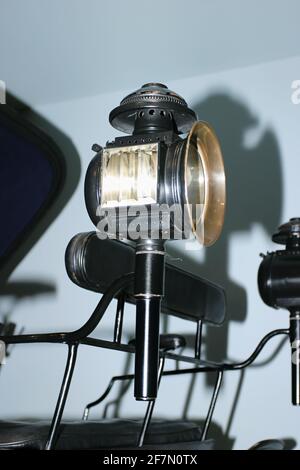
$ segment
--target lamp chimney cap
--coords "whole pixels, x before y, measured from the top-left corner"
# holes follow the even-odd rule
[[[112,126],[117,129],[128,134],[132,134],[134,130],[136,117],[139,112],[166,112],[166,115],[171,115],[174,121],[179,134],[186,133],[190,130],[193,124],[196,120],[196,114],[188,106],[185,100],[177,93],[169,89],[166,85],[156,82],[150,82],[142,85],[142,87],[126,96],[121,102],[120,105],[112,110],[109,116],[109,120]]]

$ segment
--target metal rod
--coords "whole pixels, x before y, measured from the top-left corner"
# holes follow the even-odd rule
[[[235,396],[232,403],[233,403],[230,413],[227,425],[224,434],[225,438],[229,438],[229,435],[234,417],[236,412],[237,407],[240,396],[245,375],[245,369],[240,370],[240,375],[236,391]]]
[[[202,332],[203,324],[202,320],[199,320],[197,323],[197,328],[195,340],[195,358],[199,360],[200,360],[201,354],[202,336]]]
[[[201,437],[201,441],[203,441],[206,439],[208,431],[212,418],[219,392],[222,382],[223,375],[223,371],[218,371],[217,378],[214,389],[209,408],[207,416],[205,422]]]
[[[125,275],[113,282],[103,295],[91,316],[83,326],[76,330],[71,332],[64,332],[40,334],[13,335],[9,336],[0,336],[0,340],[4,341],[7,344],[45,343],[65,343],[69,344],[85,340],[94,330],[101,320],[113,298],[115,297],[126,287],[134,281],[134,274],[130,273]]]
[[[115,409],[113,417],[117,418],[118,416],[119,409],[121,400],[123,396],[124,395],[125,395],[127,391],[130,387],[132,382],[132,380],[130,380],[126,382],[128,383],[123,384],[121,389],[118,395],[115,400],[111,400],[111,401],[106,403],[103,410],[102,417],[104,419],[106,419],[108,415],[108,411],[111,405],[115,405]]]
[[[134,281],[134,273],[130,273],[123,276],[112,283],[110,287],[106,290],[101,299],[98,305],[91,316],[83,326],[77,330],[67,334],[67,340],[70,342],[79,341],[92,333],[99,323],[107,309],[112,299],[122,292],[124,288]]]
[[[153,400],[148,403],[146,413],[143,422],[142,428],[139,436],[138,441],[137,447],[139,447],[139,448],[143,446],[145,437],[149,427],[154,409],[156,401],[157,400]],[[158,389],[160,384],[164,367],[164,363],[165,361],[164,357],[161,357],[159,362],[158,383]]]
[[[192,357],[188,356],[182,356],[172,353],[166,353],[165,356],[166,358],[171,359],[178,361],[186,362],[194,364],[204,365],[203,367],[199,367],[191,370],[197,371],[207,372],[211,372],[221,370],[239,370],[249,366],[253,363],[260,353],[266,344],[274,337],[280,335],[290,335],[290,329],[278,329],[270,332],[264,336],[257,346],[252,354],[245,360],[241,362],[237,363],[217,363],[209,361],[198,360]]]
[[[51,450],[55,447],[58,437],[59,427],[63,413],[71,382],[76,361],[78,347],[78,343],[68,345],[68,355],[64,374],[56,406],[50,428],[47,441],[45,446],[45,450]]]
[[[125,295],[121,294],[118,298],[117,304],[117,308],[115,321],[114,332],[114,342],[120,343],[121,342],[123,323],[124,312],[125,300]]]
[[[182,419],[187,419],[188,412],[190,405],[194,388],[194,387],[196,380],[196,374],[192,374],[192,376],[189,385],[186,398],[185,397],[185,401],[182,415]]]
[[[198,360],[193,357],[174,354],[172,353],[164,353],[164,357],[177,361],[191,363],[196,365],[201,364],[205,364],[205,366],[192,369],[186,369],[188,374],[192,371],[196,372],[211,372],[221,370],[240,370],[252,364],[269,340],[278,335],[290,335],[290,329],[278,329],[270,332],[262,339],[254,351],[245,361],[238,363],[216,363],[209,361]],[[48,333],[50,334],[17,335],[6,337],[1,335],[0,338],[5,344],[16,344],[39,343],[47,342],[52,343],[66,343],[66,333]],[[95,338],[82,338],[79,342],[86,345],[108,349],[113,349],[127,352],[134,353],[134,347],[124,344],[120,344]],[[170,375],[176,373],[173,371],[167,371],[162,375]]]
[[[128,344],[116,343],[112,341],[109,341],[96,338],[87,337],[87,338],[80,340],[79,343],[82,344],[99,348],[106,349],[110,349],[112,350],[133,353],[135,352],[135,348],[131,345]]]
[[[114,376],[110,381],[108,386],[102,395],[96,400],[87,404],[84,410],[83,416],[82,418],[84,421],[88,420],[90,408],[94,407],[101,403],[109,394],[116,379]]]

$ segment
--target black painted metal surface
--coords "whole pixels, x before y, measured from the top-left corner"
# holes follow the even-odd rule
[[[269,253],[263,257],[258,274],[258,283],[260,295],[265,303],[274,308],[282,308],[287,309],[290,313],[290,332],[291,354],[292,388],[292,403],[295,405],[300,405],[300,218],[293,218],[287,223],[279,227],[279,231],[273,236],[273,241],[280,244],[286,245],[285,249]]]

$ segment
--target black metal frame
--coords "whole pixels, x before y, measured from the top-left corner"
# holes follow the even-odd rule
[[[188,356],[184,356],[166,352],[161,352],[158,386],[160,383],[162,376],[168,376],[190,374],[195,374],[205,372],[209,373],[216,372],[216,379],[213,392],[205,420],[201,438],[202,441],[206,439],[222,383],[223,375],[225,371],[243,370],[251,365],[256,359],[262,350],[270,340],[276,336],[290,334],[289,329],[281,329],[273,330],[263,337],[252,354],[244,361],[239,363],[216,363],[209,361],[200,360],[197,353],[199,349],[198,346],[199,340],[201,343],[201,335],[198,334],[199,330],[199,325],[197,325],[197,329],[195,343],[195,358]],[[101,396],[96,400],[87,404],[84,410],[82,419],[85,421],[88,420],[90,409],[102,403],[111,391],[114,384],[119,381],[132,381],[134,378],[134,374],[125,374],[112,377],[107,387]],[[149,402],[147,408],[137,445],[140,447],[143,445],[144,440],[153,412],[155,404],[155,400]],[[166,358],[171,359],[176,361],[180,361],[192,363],[197,366],[193,368],[178,369],[163,371]],[[200,363],[203,366],[199,367]]]
[[[60,343],[68,345],[68,354],[63,378],[45,447],[46,450],[54,449],[58,438],[59,427],[63,414],[76,362],[79,343],[80,344],[132,353],[135,353],[135,346],[121,343],[124,308],[125,299],[122,292],[134,279],[134,273],[130,273],[114,281],[103,295],[91,316],[84,325],[75,331],[41,334],[32,334],[5,336],[0,336],[0,340],[7,344],[48,343]],[[159,383],[162,376],[217,372],[217,377],[208,412],[206,417],[201,439],[205,440],[211,421],[222,382],[223,372],[231,370],[241,370],[251,365],[255,360],[269,340],[278,335],[289,335],[289,329],[278,329],[270,332],[262,339],[254,351],[245,361],[238,363],[217,363],[202,360],[200,356],[202,329],[202,323],[198,322],[195,341],[195,353],[194,357],[160,350]],[[98,325],[105,313],[110,303],[115,297],[119,298],[117,309],[113,341],[91,338],[90,335]],[[115,381],[131,380],[135,378],[133,374],[112,377],[105,391],[99,399],[87,405],[82,419],[87,419],[90,408],[102,402],[108,395]],[[151,419],[155,404],[155,400],[148,403],[137,446],[142,447]],[[195,366],[191,368],[164,370],[165,359],[170,359],[179,362],[191,363]]]

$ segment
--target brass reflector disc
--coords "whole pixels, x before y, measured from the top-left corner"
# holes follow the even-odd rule
[[[194,212],[190,208],[189,213],[192,225],[193,231],[200,243],[206,246],[212,245],[219,237],[223,228],[226,194],[224,166],[221,149],[217,138],[212,128],[206,122],[198,121],[193,126],[188,136],[186,146],[184,167],[185,169],[185,196],[186,202],[193,210],[196,203],[202,207],[199,217],[199,210],[196,217]]]

